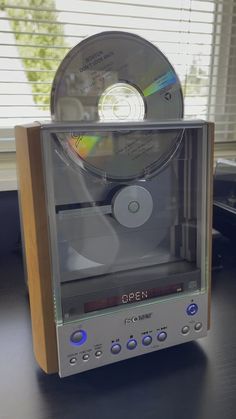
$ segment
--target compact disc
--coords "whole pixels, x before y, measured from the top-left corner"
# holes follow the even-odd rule
[[[51,98],[51,112],[53,120],[58,121],[112,121],[155,120],[177,119],[183,117],[183,99],[180,81],[173,68],[162,52],[152,44],[139,36],[124,32],[113,31],[98,34],[85,39],[72,49],[66,56],[59,67],[52,85]]]
[[[156,174],[158,170],[163,168],[176,151],[181,141],[183,132],[179,129],[166,130],[150,129],[123,129],[103,130],[100,124],[95,131],[78,131],[70,133],[57,133],[56,136],[63,148],[70,161],[85,171],[109,181],[122,182],[137,179],[149,178]]]
[[[70,51],[60,65],[53,83],[51,95],[51,111],[53,120],[60,121],[116,123],[138,121],[164,121],[168,119],[179,119],[183,117],[183,98],[180,82],[173,68],[161,51],[152,44],[139,36],[124,32],[106,32],[90,37],[84,40]],[[86,169],[92,173],[111,180],[128,180],[142,177],[164,165],[177,148],[181,139],[181,131],[172,130],[164,134],[154,133],[142,134],[135,138],[133,134],[108,134],[73,132],[57,135],[66,153],[77,165]],[[114,131],[118,131],[118,126]]]

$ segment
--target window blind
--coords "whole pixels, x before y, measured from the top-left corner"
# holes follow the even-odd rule
[[[174,67],[180,78],[183,87],[186,118],[205,118],[216,122],[216,141],[236,141],[236,43],[236,0],[145,0],[131,0],[127,1],[117,0],[66,0],[17,0],[13,1],[1,0],[0,5],[0,127],[12,127],[16,124],[36,120],[45,120],[50,118],[49,106],[51,85],[56,69],[68,51],[85,37],[107,30],[123,30],[140,35],[155,44],[167,57]]]

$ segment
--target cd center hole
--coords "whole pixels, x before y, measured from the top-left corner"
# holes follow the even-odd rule
[[[129,121],[140,120],[144,120],[145,114],[145,109],[144,100],[140,92],[133,86],[127,83],[123,83],[119,82],[121,83],[116,83],[110,86],[104,91],[100,97],[98,104],[98,111],[99,117],[101,121],[124,120]]]
[[[123,98],[118,99],[116,103],[114,103],[113,108],[114,115],[119,119],[124,119],[128,118],[131,110],[131,107],[128,101],[124,98]]]

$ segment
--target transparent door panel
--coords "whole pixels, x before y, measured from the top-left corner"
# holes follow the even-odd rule
[[[75,125],[53,125],[42,127],[42,140],[45,163],[45,176],[48,204],[53,277],[57,322],[66,322],[112,310],[118,310],[128,304],[137,304],[181,296],[187,293],[202,292],[206,289],[207,251],[207,216],[208,200],[207,179],[208,175],[207,158],[209,154],[207,136],[207,124],[203,122],[180,122],[160,123],[140,123],[135,126],[121,124],[119,131],[113,124]]]

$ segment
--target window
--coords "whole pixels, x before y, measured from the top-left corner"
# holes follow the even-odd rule
[[[57,67],[68,51],[85,37],[105,30],[123,30],[141,35],[161,49],[173,65],[181,80],[185,98],[185,118],[206,118],[216,122],[216,141],[222,143],[236,141],[236,77],[235,73],[236,61],[236,0],[145,0],[98,0],[7,0],[0,0],[0,137],[4,137],[4,128],[13,128],[16,123],[22,123],[34,120],[50,119],[49,105],[51,84]]]

